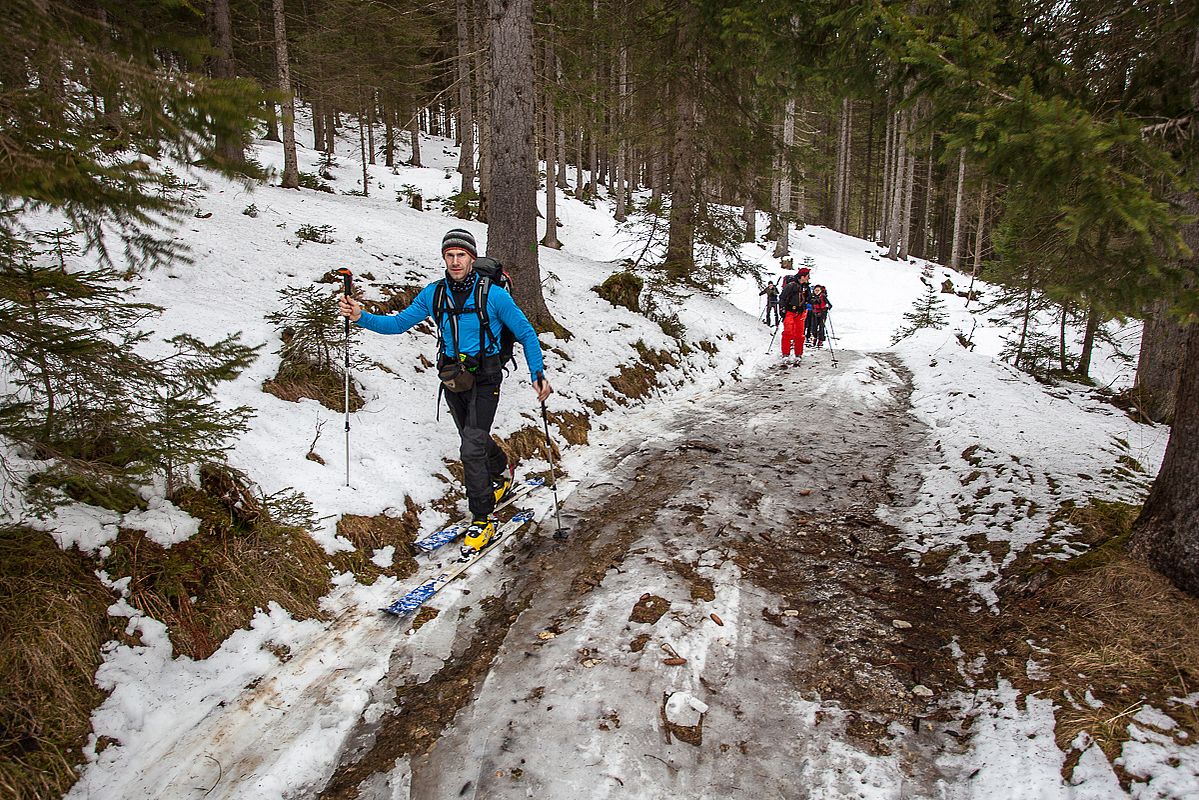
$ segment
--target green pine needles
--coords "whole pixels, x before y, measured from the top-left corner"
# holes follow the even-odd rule
[[[944,302],[935,288],[929,282],[924,282],[925,292],[916,303],[913,309],[902,315],[908,324],[902,327],[892,336],[891,343],[893,345],[911,336],[920,330],[928,328],[937,329],[945,327],[948,323],[948,316],[945,310]]]

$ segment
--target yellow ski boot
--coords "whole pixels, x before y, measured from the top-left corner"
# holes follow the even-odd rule
[[[468,528],[464,537],[462,551],[464,556],[480,551],[489,545],[495,536],[497,519],[492,517],[473,520]]]

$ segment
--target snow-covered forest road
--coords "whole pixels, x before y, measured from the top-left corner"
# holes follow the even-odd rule
[[[893,473],[898,457],[921,445],[918,427],[907,413],[910,385],[887,356],[843,352],[835,370],[826,351],[811,351],[798,369],[761,369],[745,382],[641,414],[623,446],[570,496],[562,512],[572,532],[566,545],[544,536],[525,537],[506,559],[507,590],[491,598],[481,588],[440,607],[439,624],[457,617],[453,656],[429,675],[413,675],[421,629],[395,650],[390,672],[398,707],[361,730],[322,798],[827,797],[933,797],[962,778],[940,773],[936,760],[947,741],[935,704],[954,665],[946,649],[954,602],[948,594],[921,582],[894,549],[895,534],[872,513],[879,504],[900,502],[910,479]]]

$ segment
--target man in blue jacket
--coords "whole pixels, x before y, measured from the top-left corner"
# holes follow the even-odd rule
[[[496,521],[490,513],[511,487],[511,473],[505,452],[493,441],[490,431],[498,405],[504,362],[500,354],[503,329],[509,330],[521,344],[539,403],[544,402],[553,390],[545,377],[542,355],[536,332],[505,288],[488,284],[483,294],[487,325],[475,304],[481,277],[473,268],[478,255],[474,236],[464,229],[452,229],[443,237],[442,256],[446,266],[445,277],[426,286],[405,309],[385,316],[365,312],[361,303],[343,295],[339,302],[339,312],[362,328],[384,334],[402,334],[431,316],[440,331],[438,367],[448,405],[461,439],[460,454],[465,476],[466,492],[473,521],[464,539],[465,547],[477,550],[487,546],[495,535]],[[435,308],[435,300],[440,300],[441,308]]]

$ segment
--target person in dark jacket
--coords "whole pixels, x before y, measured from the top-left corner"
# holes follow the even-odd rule
[[[339,302],[339,312],[360,327],[382,334],[401,334],[434,315],[434,299],[439,285],[443,285],[453,309],[434,321],[440,329],[444,350],[439,356],[438,369],[461,362],[473,379],[466,389],[445,388],[446,401],[461,438],[460,454],[464,470],[466,492],[473,521],[464,539],[466,549],[482,550],[495,535],[496,520],[491,514],[497,502],[511,488],[511,474],[506,455],[493,440],[490,431],[498,405],[503,372],[500,344],[502,329],[507,328],[521,344],[538,402],[544,402],[553,390],[546,378],[538,335],[507,291],[496,284],[487,288],[486,305],[489,335],[484,335],[482,317],[475,309],[475,289],[479,276],[472,267],[478,255],[473,235],[462,229],[453,229],[443,237],[442,256],[446,268],[444,277],[427,285],[406,308],[387,316],[365,312],[361,303],[343,294]]]
[[[812,286],[811,309],[807,317],[805,333],[808,340],[816,347],[821,348],[826,338],[826,321],[829,309],[832,307],[827,295],[827,289],[822,285]]]
[[[760,296],[766,296],[766,301],[765,316],[764,321],[767,326],[773,326],[778,324],[780,320],[778,304],[779,294],[777,285],[772,281],[760,292]],[[771,322],[773,313],[773,322]]]
[[[791,354],[794,347],[796,360],[802,358],[804,343],[804,329],[806,317],[811,302],[810,277],[810,270],[804,266],[798,269],[794,279],[786,280],[778,302],[783,313],[783,334],[781,343],[782,353],[785,362],[791,361]]]

